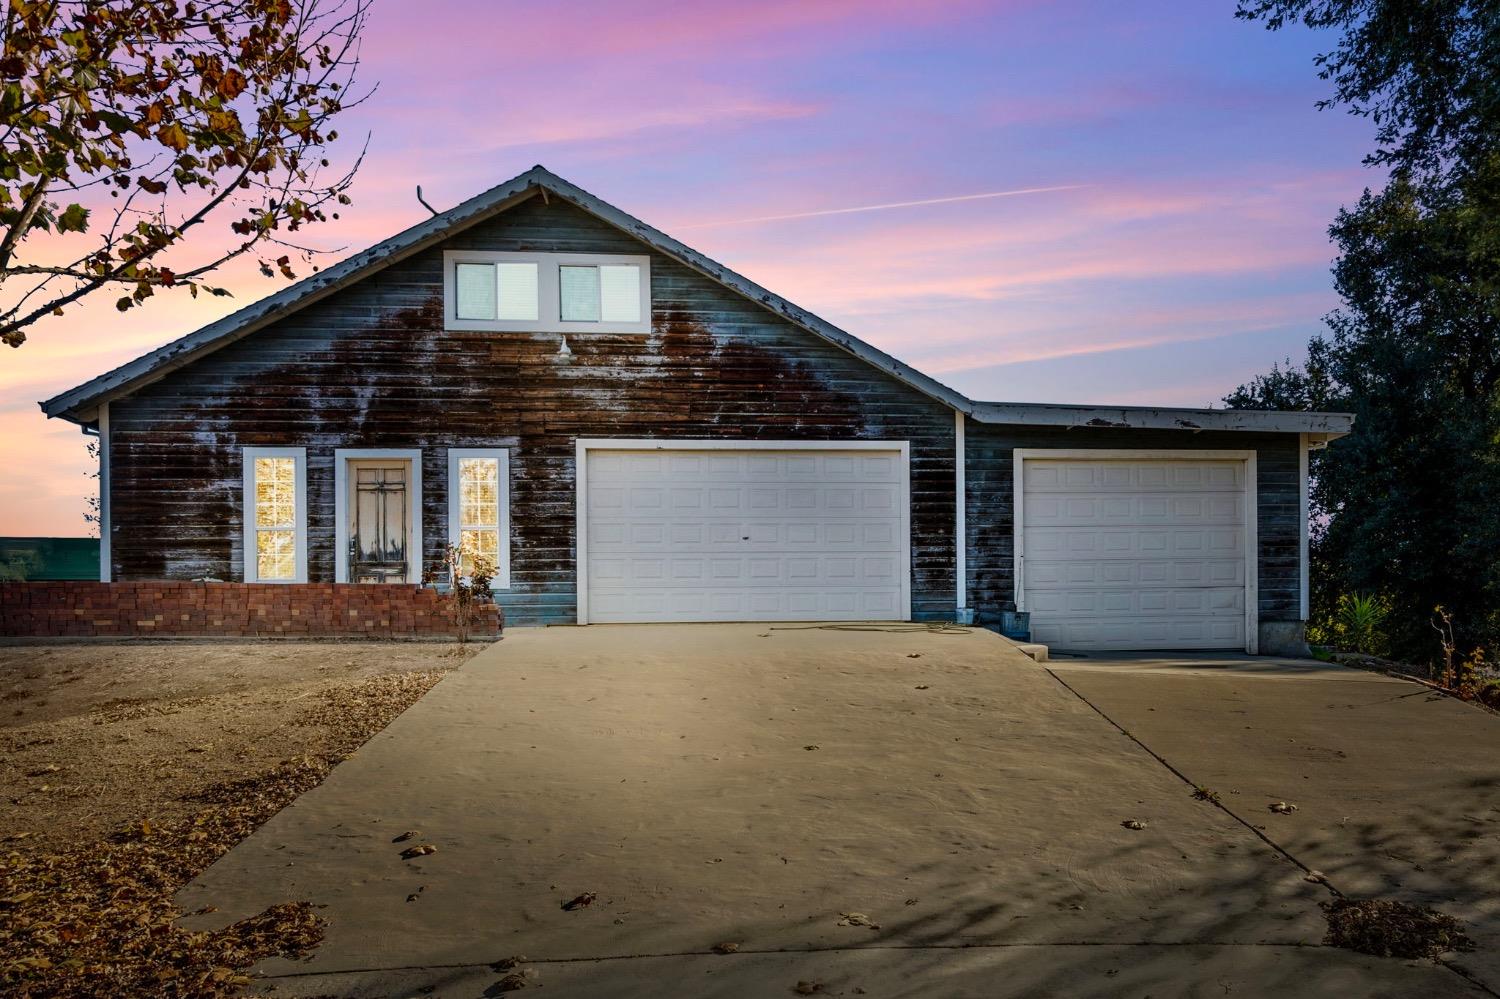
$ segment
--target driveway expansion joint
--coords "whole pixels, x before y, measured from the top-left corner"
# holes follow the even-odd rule
[[[1193,789],[1200,786],[1178,768],[1118,722],[1049,667],[1044,669],[1055,680],[1112,726],[1146,752],[1162,766]],[[1282,856],[1311,876],[1315,871],[1289,850],[1219,800],[1208,799],[1206,803],[1218,808]],[[1488,995],[1500,998],[1500,993],[1472,972],[1442,958],[1437,958],[1433,961]],[[1348,898],[1326,876],[1318,872],[1319,876],[1313,881],[1322,885],[1335,897]]]
[[[1269,941],[1207,941],[1197,940],[1151,941],[1088,940],[1084,941],[1061,941],[885,944],[800,948],[739,949],[729,954],[719,954],[711,950],[678,951],[553,958],[525,958],[525,965],[564,965],[672,958],[713,958],[717,961],[756,956],[841,954],[874,951],[939,951],[1092,948],[1180,948],[1338,950],[1328,945]],[[491,961],[381,966],[293,971],[263,974],[259,980],[301,979],[326,976],[493,968],[507,957]]]

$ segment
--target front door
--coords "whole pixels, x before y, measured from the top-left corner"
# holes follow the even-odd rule
[[[409,579],[408,538],[410,491],[410,462],[405,460],[352,460],[349,464],[349,566],[349,581],[359,583],[416,582]]]

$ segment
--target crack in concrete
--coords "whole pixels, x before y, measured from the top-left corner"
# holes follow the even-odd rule
[[[707,950],[554,958],[528,958],[519,963],[526,965],[595,963],[667,958],[701,957],[727,961],[737,957],[754,956],[857,953],[864,951],[936,951],[1119,947],[1124,948],[1252,948],[1297,950],[1338,949],[1322,944],[1311,945],[1299,942],[1239,941],[1101,941],[1050,941],[938,944],[875,944],[855,946],[796,948],[740,949],[730,954],[720,954]],[[347,969],[286,972],[259,976],[265,980],[306,978],[377,973],[435,971],[492,968],[509,957],[493,961],[366,967]]]
[[[1221,800],[1206,799],[1207,803],[1219,809],[1280,855],[1310,875],[1316,873],[1320,878],[1311,880],[1322,885],[1337,898],[1348,897],[1334,885],[1328,877],[1310,867],[1288,849],[1274,840],[1264,831],[1237,813]],[[1190,787],[1195,789],[1200,786],[1179,769],[1114,719],[1050,668],[1044,669],[1055,680],[1117,730],[1127,737],[1166,769]],[[1492,997],[1500,998],[1500,993],[1470,971],[1438,957],[1433,961]]]

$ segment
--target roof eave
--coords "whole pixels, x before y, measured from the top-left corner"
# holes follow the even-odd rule
[[[538,166],[447,211],[433,216],[322,271],[63,393],[38,403],[45,415],[83,424],[100,403],[156,380],[202,356],[242,338],[349,285],[413,255],[440,241],[457,226],[472,224],[535,195],[547,173]]]
[[[281,318],[440,241],[457,228],[472,225],[542,190],[548,191],[655,248],[730,289],[884,371],[947,406],[968,413],[973,405],[965,396],[775,294],[538,165],[511,180],[362,251],[332,267],[68,391],[38,404],[45,414],[83,424],[102,402],[148,384],[208,353],[251,334]]]
[[[1079,428],[1126,429],[1162,429],[1194,432],[1209,431],[1304,433],[1330,440],[1352,433],[1354,415],[1347,413],[1222,409],[1196,409],[1169,407],[1134,407],[1020,403],[975,402],[972,417],[982,423]]]

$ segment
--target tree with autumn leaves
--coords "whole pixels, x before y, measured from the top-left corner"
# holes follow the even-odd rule
[[[317,251],[305,241],[306,229],[338,217],[360,157],[335,169],[327,149],[338,137],[333,121],[360,100],[351,92],[369,0],[117,0],[9,0],[0,32],[0,341],[21,346],[33,325],[96,293],[113,294],[119,310],[134,308],[164,288],[227,296],[227,291],[210,283],[215,271],[239,256],[254,254],[264,275],[295,278],[294,261],[307,262]]]

